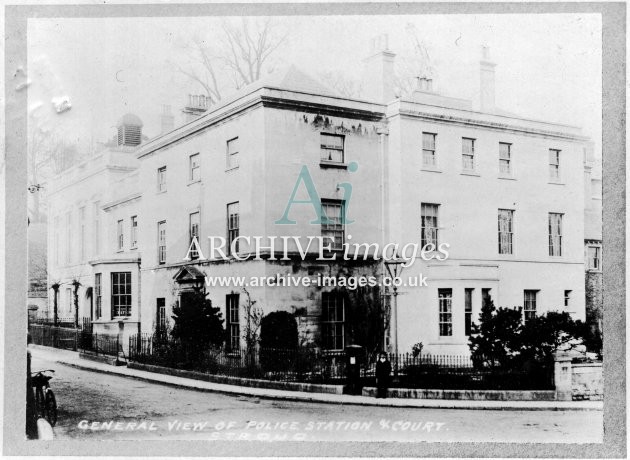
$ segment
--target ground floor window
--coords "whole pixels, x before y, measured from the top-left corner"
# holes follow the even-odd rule
[[[238,350],[240,347],[240,337],[239,304],[239,294],[230,294],[226,296],[226,302],[227,330],[228,336],[227,344],[230,350]]]
[[[482,288],[482,307],[486,304],[492,300],[491,297],[491,289],[489,288]]]
[[[111,272],[112,296],[112,300],[111,304],[112,310],[112,317],[127,316],[131,315],[131,272]]]
[[[322,336],[323,348],[329,350],[340,350],[344,348],[344,317],[345,311],[344,298],[342,294],[337,292],[322,293]]]
[[[157,310],[156,313],[156,324],[158,332],[162,332],[166,330],[167,321],[166,320],[166,311],[165,298],[157,298],[156,305]]]
[[[448,288],[438,289],[439,311],[439,336],[452,336],[452,289]]]
[[[537,291],[535,290],[524,290],[524,319],[525,323],[532,319],[536,317]]]
[[[467,336],[471,335],[472,327],[472,297],[474,289],[470,288],[465,288],[465,335]]]
[[[95,286],[94,290],[95,300],[95,306],[96,310],[95,315],[97,319],[101,318],[102,314],[102,273],[95,273]]]

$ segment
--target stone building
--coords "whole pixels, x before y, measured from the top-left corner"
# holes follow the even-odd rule
[[[391,341],[382,345],[403,353],[420,341],[428,352],[448,354],[468,353],[467,336],[485,297],[490,296],[498,306],[523,308],[523,320],[550,310],[569,311],[577,320],[585,317],[584,259],[585,141],[578,127],[522,118],[496,108],[494,93],[495,66],[486,50],[480,62],[480,100],[474,102],[435,93],[430,79],[420,78],[413,94],[394,97],[393,54],[384,42],[376,42],[372,55],[366,60],[367,92],[361,100],[342,97],[293,66],[251,84],[184,124],[137,146],[124,143],[138,135],[124,127],[117,146],[59,176],[52,201],[48,278],[66,283],[75,278],[94,292],[80,307],[101,330],[116,333],[151,332],[168,324],[174,304],[187,301],[188,292],[208,279],[334,275],[373,276],[381,282],[386,271],[380,258],[326,261],[312,247],[302,255],[295,239],[306,243],[308,236],[330,236],[334,242],[326,257],[343,254],[343,243],[351,244],[349,254],[371,255],[372,245],[433,244],[449,251],[446,260],[418,258],[402,272],[402,280],[426,278],[426,286],[399,286],[394,303],[388,290],[380,289],[383,301],[392,306]],[[246,293],[240,286],[205,286],[214,305],[221,307],[226,323],[228,347],[242,344],[245,319],[244,307],[248,294],[264,311],[285,310],[295,314],[302,335],[323,349],[340,349],[353,342],[358,309],[345,290],[328,286],[249,286]],[[224,259],[215,257],[211,246],[221,236],[228,242],[238,238],[238,248]],[[271,238],[289,241],[286,250],[271,246]],[[197,241],[202,254],[189,254],[192,241]],[[127,115],[121,122],[123,126],[139,121]],[[61,304],[68,304],[62,288]],[[265,247],[256,248],[256,236]]]
[[[601,334],[603,330],[603,291],[602,268],[602,181],[601,160],[596,160],[593,151],[592,145],[589,144],[586,149],[585,162],[585,236],[584,245],[585,267],[585,289],[586,293],[585,306],[586,320],[594,332]]]

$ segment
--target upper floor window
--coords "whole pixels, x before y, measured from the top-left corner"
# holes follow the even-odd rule
[[[227,141],[227,169],[235,168],[239,166],[239,138],[237,137]]]
[[[597,246],[588,246],[588,268],[592,270],[601,270],[601,247]]]
[[[422,162],[423,166],[427,166],[432,167],[436,166],[436,134],[430,133],[422,133]]]
[[[320,133],[321,161],[339,163],[344,163],[345,159],[344,154],[344,146],[345,140],[343,135],[338,135],[326,133]]]
[[[112,311],[112,317],[129,316],[131,313],[131,272],[112,272],[111,277],[112,301],[111,305]]]
[[[165,264],[166,260],[166,221],[162,221],[158,223],[158,264]]]
[[[344,349],[344,337],[345,333],[344,326],[344,317],[345,311],[344,298],[343,294],[336,292],[324,292],[322,295],[322,328],[323,348],[329,350],[340,350]]]
[[[54,256],[55,264],[59,266],[60,260],[60,249],[61,245],[60,240],[60,220],[59,216],[55,216],[54,219]]]
[[[199,153],[195,153],[189,157],[189,179],[192,183],[200,180],[200,157]]]
[[[524,290],[524,321],[527,322],[532,319],[536,317],[537,297],[537,292],[539,291],[533,290]]]
[[[560,150],[549,149],[549,180],[556,181],[560,179]]]
[[[124,245],[123,222],[123,220],[118,220],[117,223],[117,250],[122,252]]]
[[[81,261],[85,260],[86,253],[85,242],[85,206],[83,206],[79,209],[79,213],[80,229],[79,227],[80,235],[79,234],[80,241],[80,259]]]
[[[452,289],[447,288],[445,289],[438,289],[439,313],[439,336],[452,336]]]
[[[514,210],[500,209],[498,211],[498,250],[499,254],[513,254],[513,218]]]
[[[96,201],[93,205],[93,215],[94,221],[93,226],[94,234],[93,251],[92,255],[95,256],[99,255],[100,251],[100,201]]]
[[[501,174],[506,175],[511,175],[512,173],[511,144],[507,143],[499,143],[499,170]]]
[[[65,260],[66,264],[70,263],[72,259],[72,230],[73,226],[72,221],[72,215],[71,211],[67,211],[66,216],[66,245]]]
[[[475,139],[469,138],[462,138],[462,155],[463,169],[467,171],[475,171],[475,156],[474,147]]]
[[[137,216],[132,216],[131,219],[130,246],[132,250],[137,248],[137,235],[138,225]]]
[[[322,220],[321,233],[322,237],[327,237],[331,238],[324,242],[324,244],[328,243],[332,238],[332,242],[330,246],[333,249],[342,249],[345,237],[343,218],[344,214],[344,205],[343,201],[337,200],[322,200],[321,204],[322,208]]]
[[[438,245],[438,212],[439,204],[421,203],[421,244],[423,248],[428,244],[433,244],[433,250],[436,250]]]
[[[549,213],[548,219],[549,239],[549,256],[562,256],[562,221],[563,215],[559,213]]]
[[[199,242],[199,232],[200,212],[194,212],[189,215],[189,248],[195,238],[197,241],[197,245]],[[194,260],[199,257],[197,249],[192,249],[190,253],[190,257]]]
[[[240,225],[239,202],[235,202],[227,205],[227,227],[228,239],[227,243],[228,254],[232,254],[232,243],[239,235]],[[234,252],[238,253],[239,249],[238,245],[238,241],[235,242]]]
[[[164,166],[157,169],[157,188],[158,192],[162,192],[166,191],[166,166]]]

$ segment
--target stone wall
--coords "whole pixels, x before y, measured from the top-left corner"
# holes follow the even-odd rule
[[[603,400],[603,386],[602,363],[597,361],[596,363],[572,364],[572,396],[574,400],[576,399]]]

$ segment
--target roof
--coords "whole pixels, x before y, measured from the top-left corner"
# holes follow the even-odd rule
[[[123,125],[130,125],[143,127],[143,123],[141,119],[136,115],[132,113],[127,113],[121,117],[117,123],[117,127]]]
[[[199,270],[195,267],[190,265],[186,265],[181,267],[178,271],[172,278],[178,282],[189,282],[204,279],[205,275]]]
[[[283,70],[270,74],[257,82],[259,87],[266,87],[278,89],[284,89],[299,92],[325,96],[340,97],[337,92],[321,83],[300,70],[294,64]]]

